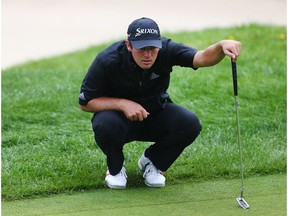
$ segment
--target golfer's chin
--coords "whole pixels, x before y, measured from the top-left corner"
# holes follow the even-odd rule
[[[150,69],[152,67],[153,63],[143,63],[139,66],[143,69]]]
[[[147,70],[151,68],[151,66],[145,66],[141,67],[142,69]]]

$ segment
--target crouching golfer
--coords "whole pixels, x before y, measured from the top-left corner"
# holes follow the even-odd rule
[[[147,141],[154,142],[143,153],[138,162],[139,169],[144,172],[143,176],[146,185],[150,187],[165,187],[165,178],[162,172],[166,171],[180,155],[186,147],[194,141],[201,131],[201,125],[196,115],[191,111],[172,102],[166,91],[169,87],[170,75],[174,65],[195,69],[202,67],[211,66],[220,62],[226,55],[236,60],[240,53],[241,43],[237,41],[223,40],[210,46],[204,50],[198,50],[162,37],[156,22],[148,18],[140,18],[130,24],[127,32],[128,38],[113,44],[98,54],[90,66],[82,84],[79,98],[80,108],[84,111],[94,113],[92,120],[92,125],[96,142],[107,157],[107,164],[108,168],[105,179],[107,186],[111,188],[120,189],[126,187],[127,177],[124,163],[123,146],[132,141]]]

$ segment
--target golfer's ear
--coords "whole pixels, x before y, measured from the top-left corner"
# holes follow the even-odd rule
[[[126,39],[125,42],[127,49],[129,52],[132,52],[132,45],[129,41],[129,40]]]

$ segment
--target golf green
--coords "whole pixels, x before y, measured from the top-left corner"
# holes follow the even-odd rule
[[[169,185],[169,178],[166,187],[158,189],[149,188],[145,186],[138,188],[129,188],[129,183],[126,190],[97,189],[87,192],[74,193],[70,195],[55,195],[44,198],[29,199],[7,202],[2,202],[2,214],[6,216],[11,215],[73,215],[77,216],[86,215],[161,215],[192,215],[194,216],[201,215],[205,216],[210,215],[251,215],[255,216],[260,215],[278,215],[276,216],[286,215],[286,174],[280,174],[262,177],[254,177],[245,179],[245,190],[244,195],[246,200],[250,206],[250,209],[245,210],[240,207],[236,201],[236,197],[240,196],[241,184],[241,179],[227,180],[223,179],[201,182],[190,181],[180,185]]]

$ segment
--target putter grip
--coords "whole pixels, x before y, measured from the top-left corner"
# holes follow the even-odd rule
[[[233,61],[231,58],[232,72],[233,85],[234,91],[234,96],[237,96],[238,95],[238,91],[237,78],[237,69],[236,62],[233,62]]]

